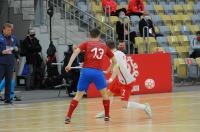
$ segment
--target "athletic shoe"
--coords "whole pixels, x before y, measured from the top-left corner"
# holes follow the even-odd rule
[[[4,101],[4,100],[2,96],[0,96],[0,101]]]
[[[96,116],[96,118],[104,118],[105,117],[105,113],[102,111],[103,112],[99,112]]]
[[[13,104],[12,100],[7,101],[9,100],[4,100],[4,104],[6,105]]]
[[[70,119],[71,118],[67,117],[65,119],[65,124],[70,124]]]
[[[104,117],[104,121],[107,122],[109,121],[109,117]]]
[[[14,99],[12,100],[17,101],[21,101],[21,98],[17,96],[16,96],[12,98]]]
[[[145,109],[144,110],[148,117],[151,118],[152,118],[152,114],[150,105],[147,103],[145,103]]]

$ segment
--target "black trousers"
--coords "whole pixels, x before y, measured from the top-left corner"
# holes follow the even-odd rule
[[[130,17],[131,16],[136,16],[140,17],[144,14],[143,13],[137,12],[133,12],[125,14]]]
[[[9,102],[11,100],[10,96],[11,90],[11,83],[13,75],[13,72],[14,64],[0,64],[0,82],[2,81],[5,76],[5,100]]]
[[[29,65],[29,72],[27,76],[27,85],[26,83],[27,87],[26,85],[26,90],[30,90],[35,89],[36,83],[35,85],[36,81],[35,83],[36,68],[37,68],[36,65],[30,64]]]
[[[74,70],[72,70],[71,80],[72,79],[71,85],[68,90],[69,92],[69,94],[73,92],[76,92],[77,91],[77,87],[80,74],[80,71]]]
[[[80,71],[78,70],[73,70],[73,68],[70,72],[66,73],[67,72],[62,72],[62,75],[65,80],[71,85],[69,86],[67,86],[67,90],[69,95],[73,92],[76,92],[77,91],[77,87],[80,74]]]

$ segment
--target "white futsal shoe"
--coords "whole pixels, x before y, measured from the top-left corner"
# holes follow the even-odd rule
[[[146,106],[144,110],[147,115],[151,120],[152,117],[152,113],[150,105],[147,103],[145,103],[145,107]]]
[[[96,118],[104,118],[105,116],[105,115],[104,111],[100,112],[96,115]]]

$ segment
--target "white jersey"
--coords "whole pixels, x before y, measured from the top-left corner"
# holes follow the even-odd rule
[[[117,63],[119,67],[119,69],[118,78],[121,83],[125,85],[128,84],[133,83],[131,82],[135,81],[135,79],[133,75],[131,74],[131,70],[129,64],[127,63],[127,59],[126,55],[122,52],[118,50],[114,50],[113,53],[117,61]]]

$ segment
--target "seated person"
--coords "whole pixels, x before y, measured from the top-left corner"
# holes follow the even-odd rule
[[[144,4],[142,0],[130,0],[128,6],[127,13],[125,13],[129,16],[135,15],[141,17],[143,15],[149,14],[145,11],[144,10]]]
[[[128,35],[129,37],[129,39],[132,44],[130,46],[131,49],[130,50],[132,54],[133,52],[132,53],[133,49],[133,45],[135,42],[136,32],[132,31],[133,32],[128,32],[128,24],[123,22],[125,18],[127,18],[125,15],[125,14],[122,10],[119,14],[119,21],[117,21],[116,26],[116,30],[118,37],[118,41],[119,39],[120,45],[121,47],[125,47],[125,39],[126,40],[128,40]],[[124,43],[124,46],[121,45],[123,45]]]
[[[194,38],[191,46],[190,47],[190,58],[195,58],[193,59],[200,57],[200,31],[197,31],[196,33],[196,37]]]
[[[155,32],[155,30],[153,22],[150,17],[151,16],[142,16],[140,21],[139,22],[139,28],[140,36],[143,37],[147,37],[147,35],[149,32],[149,37],[155,37],[155,38],[159,36],[164,36],[162,34],[158,33]],[[143,29],[146,25],[149,29],[147,32],[147,29],[145,28],[144,31],[146,33],[143,33]]]
[[[102,7],[104,12],[106,12],[106,15],[114,16],[118,16],[120,11],[122,11],[126,12],[126,9],[124,8],[117,10],[117,3],[113,0],[102,0]]]

